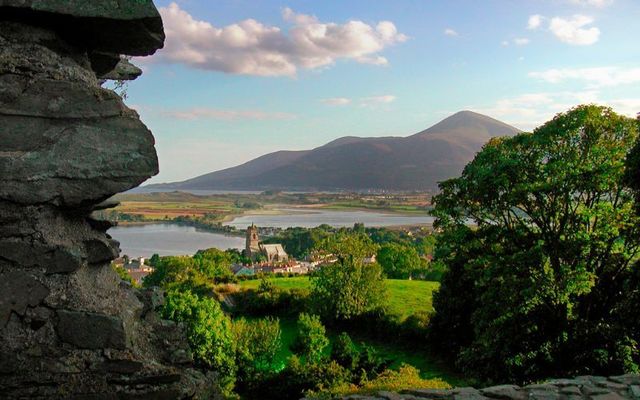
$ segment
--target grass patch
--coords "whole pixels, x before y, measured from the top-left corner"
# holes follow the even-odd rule
[[[432,298],[433,292],[439,288],[439,282],[422,281],[396,280],[387,279],[386,284],[389,295],[389,314],[397,316],[402,321],[412,314],[422,311],[427,312],[433,312]],[[293,277],[291,278],[273,278],[269,279],[276,287],[284,290],[295,289],[310,289],[311,283],[309,277]],[[248,280],[240,282],[241,288],[253,289],[257,289],[261,280]]]

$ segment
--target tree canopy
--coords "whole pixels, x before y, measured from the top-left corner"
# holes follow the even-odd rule
[[[377,261],[383,269],[386,276],[391,279],[408,279],[414,274],[419,272],[423,269],[423,262],[415,249],[412,247],[395,243],[388,243],[381,246],[377,253]]]
[[[385,307],[387,300],[387,296],[382,269],[377,263],[366,263],[365,259],[376,254],[377,246],[364,234],[337,234],[324,241],[320,247],[321,251],[338,261],[324,266],[312,277],[312,285],[311,298],[317,311],[325,318],[331,320],[347,320]]]
[[[581,106],[559,115],[533,132],[490,141],[465,168],[461,177],[441,183],[441,194],[435,197],[437,225],[441,230],[437,253],[448,268],[434,302],[437,313],[432,322],[432,340],[465,371],[486,380],[527,382],[551,376],[627,372],[638,370],[638,318],[629,319],[630,296],[637,295],[637,262],[640,246],[640,220],[634,204],[625,161],[639,135],[636,121],[616,114],[606,107]]]

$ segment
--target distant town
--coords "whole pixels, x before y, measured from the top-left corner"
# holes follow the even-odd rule
[[[315,270],[324,264],[329,264],[336,261],[331,254],[316,254],[310,255],[301,260],[296,259],[288,254],[282,244],[265,244],[260,239],[260,232],[274,233],[273,228],[260,228],[253,224],[246,229],[246,236],[245,247],[242,253],[250,263],[234,263],[229,267],[235,277],[252,277],[258,274],[286,274],[305,275]],[[146,276],[153,272],[153,268],[146,257],[130,258],[126,255],[113,261],[114,266],[124,268],[137,284],[141,284]],[[363,260],[365,264],[376,262],[376,255],[373,254]],[[411,236],[411,229],[406,232]]]

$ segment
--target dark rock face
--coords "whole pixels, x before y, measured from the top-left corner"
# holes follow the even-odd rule
[[[134,111],[127,108],[116,94],[99,86],[100,78],[134,79],[141,72],[121,58],[121,54],[148,54],[161,47],[164,36],[159,16],[151,0],[48,1],[0,0],[0,398],[198,398],[208,391],[213,380],[192,368],[192,358],[180,326],[159,319],[154,310],[163,302],[161,294],[137,292],[121,280],[108,264],[119,254],[118,244],[105,233],[111,224],[91,218],[92,211],[116,205],[105,200],[117,193],[136,186],[159,171],[153,136]]]
[[[80,47],[96,51],[140,56],[153,54],[157,49],[163,46],[165,37],[161,18],[152,0],[0,0],[0,12],[5,20],[26,20],[58,31],[67,41]]]

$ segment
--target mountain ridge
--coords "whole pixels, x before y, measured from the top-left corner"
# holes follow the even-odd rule
[[[336,139],[314,149],[293,151],[283,150],[264,155],[239,165],[195,177],[181,182],[147,185],[146,188],[200,190],[423,190],[432,191],[437,189],[437,182],[457,176],[487,141],[493,137],[514,135],[520,132],[517,128],[482,114],[465,110],[456,113],[424,130],[406,137],[365,137],[347,136]]]

